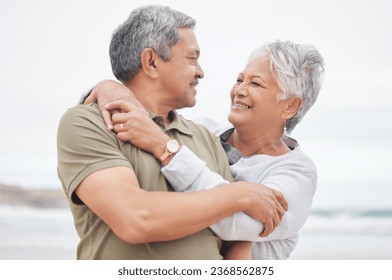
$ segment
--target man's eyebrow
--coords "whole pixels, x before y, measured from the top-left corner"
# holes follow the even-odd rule
[[[200,50],[198,49],[195,49],[191,50],[192,55],[193,54],[196,54],[197,57],[201,56],[200,55]]]

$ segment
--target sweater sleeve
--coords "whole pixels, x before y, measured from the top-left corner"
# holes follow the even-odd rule
[[[201,160],[189,150],[185,145],[180,150],[167,166],[163,167],[161,171],[176,191],[198,191],[212,188],[229,183],[218,174],[210,170],[206,165],[206,163]],[[239,212],[218,222],[210,226],[217,236],[223,240],[241,240],[256,241],[260,240],[259,234],[263,231],[263,224],[253,219],[243,212]]]
[[[261,241],[265,241],[288,238],[297,235],[299,231],[305,223],[309,215],[317,183],[317,173],[316,168],[312,161],[308,158],[304,157],[300,161],[284,162],[278,166],[276,166],[269,176],[257,182],[279,191],[284,195],[284,196],[288,203],[288,209],[277,228],[268,236],[260,239]]]

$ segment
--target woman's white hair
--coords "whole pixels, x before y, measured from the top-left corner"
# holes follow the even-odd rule
[[[305,44],[298,44],[288,41],[276,41],[268,43],[253,51],[249,58],[252,59],[255,57],[263,56],[269,59],[271,71],[275,77],[279,86],[282,91],[279,97],[281,99],[298,96],[302,98],[303,102],[300,108],[296,114],[286,122],[286,129],[289,134],[302,119],[307,112],[317,99],[322,84],[324,71],[324,62],[322,56],[314,46]]]

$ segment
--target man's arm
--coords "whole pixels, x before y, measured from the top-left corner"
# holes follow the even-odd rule
[[[146,192],[140,188],[132,168],[119,148],[115,134],[105,128],[100,115],[92,106],[80,106],[71,110],[63,116],[58,131],[59,175],[69,197],[76,194],[81,201],[108,224],[119,237],[127,242],[138,243],[176,239],[199,231],[227,216],[239,211],[245,211],[250,215],[261,221],[280,219],[272,206],[278,203],[274,194],[264,195],[255,184],[236,183],[212,190],[194,193],[156,192]],[[270,206],[266,211],[264,205]]]
[[[139,112],[139,108],[131,103],[122,101],[116,101],[105,106],[109,110],[115,109],[123,112],[114,114],[112,118],[114,126],[113,126],[118,138],[123,141],[128,141],[142,149],[154,155],[155,158],[159,159],[165,148],[164,144],[170,139],[152,120]],[[245,213],[239,213],[210,227],[219,237],[225,240],[245,240],[256,241],[260,240],[260,236],[267,236],[275,229],[287,208],[287,203],[280,193],[265,186],[258,185],[260,192],[264,192],[266,195],[273,194],[278,197],[278,202],[275,206],[266,203],[264,211],[276,212],[279,218],[266,219],[261,223],[251,218]],[[168,177],[169,181],[176,190],[182,190],[187,187],[190,191],[198,191],[229,183],[218,174],[211,171],[206,167],[205,163],[201,161],[185,147],[182,147],[176,155],[169,158],[162,163],[164,166],[174,160],[179,169],[170,170],[170,166],[162,170],[163,174]]]
[[[108,224],[113,231],[120,239],[133,244],[172,240],[180,238],[197,232],[222,219],[239,211],[251,210],[250,205],[254,204],[252,196],[252,186],[239,183],[235,183],[222,188],[218,188],[208,191],[193,193],[155,192],[148,192],[141,189],[134,173],[130,168],[120,166],[102,170],[95,172],[84,179],[76,190],[78,197],[97,215]],[[252,212],[258,212],[255,208]]]

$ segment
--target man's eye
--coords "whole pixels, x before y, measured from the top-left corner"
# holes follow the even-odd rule
[[[237,84],[240,84],[244,81],[241,79],[237,79],[236,83],[237,81]]]
[[[197,64],[197,58],[192,57],[188,58],[190,63],[190,64],[195,65]]]

